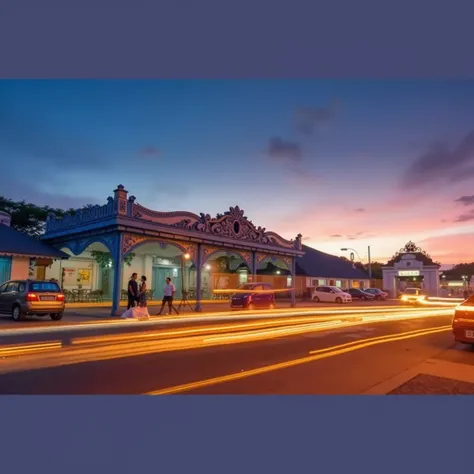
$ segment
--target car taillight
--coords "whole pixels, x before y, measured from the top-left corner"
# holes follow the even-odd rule
[[[32,293],[28,293],[26,297],[26,300],[30,302],[35,301],[39,301],[39,298],[37,294]]]
[[[64,301],[64,298],[65,300],[64,294],[58,294],[56,298],[57,301]]]

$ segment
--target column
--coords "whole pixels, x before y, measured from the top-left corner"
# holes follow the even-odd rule
[[[112,307],[111,316],[118,316],[120,313],[120,306],[122,286],[123,274],[123,267],[121,242],[122,242],[121,234],[117,234],[114,244],[114,251],[112,256],[114,263],[114,275],[112,301]]]
[[[257,280],[258,260],[256,251],[252,251],[252,270],[251,268],[252,276],[252,282],[256,282]]]
[[[201,245],[200,242],[197,246],[197,253],[195,265],[196,269],[196,301],[195,312],[202,312],[201,301],[202,276],[202,258]]]
[[[291,306],[293,309],[296,305],[296,257],[292,257],[291,266],[291,281],[293,290],[291,292]]]

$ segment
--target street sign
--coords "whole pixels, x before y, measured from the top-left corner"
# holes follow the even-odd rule
[[[418,276],[420,275],[420,271],[418,270],[401,270],[399,271],[398,272],[398,276]]]

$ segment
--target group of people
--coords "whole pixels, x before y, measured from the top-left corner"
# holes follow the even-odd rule
[[[131,278],[128,283],[128,287],[127,292],[128,298],[127,311],[121,316],[126,317],[133,317],[134,308],[138,306],[140,315],[139,316],[144,316],[149,317],[147,306],[147,280],[146,276],[141,276],[139,285],[137,281],[138,277],[138,273],[133,273]],[[162,304],[158,315],[161,315],[166,305],[168,305],[169,313],[170,315],[173,309],[178,315],[178,311],[173,306],[174,295],[176,291],[175,285],[172,282],[171,278],[167,277],[163,291],[163,295]]]

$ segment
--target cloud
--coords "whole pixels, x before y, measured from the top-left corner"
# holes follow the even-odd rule
[[[306,135],[310,135],[314,133],[319,125],[328,122],[333,119],[339,108],[340,102],[338,99],[334,99],[327,107],[319,108],[300,108],[295,111],[295,126],[298,131]]]
[[[400,183],[402,188],[407,189],[422,186],[428,186],[439,181],[457,182],[474,177],[474,131],[471,131],[455,148],[451,150],[443,143],[437,143],[413,162],[403,175]]]
[[[146,146],[148,147],[143,147],[140,151],[140,155],[151,158],[151,157],[155,157],[159,156],[160,153],[158,149],[152,146]]]
[[[275,160],[287,160],[291,162],[301,162],[303,158],[302,150],[299,144],[295,142],[289,141],[276,137],[270,139],[267,152],[268,156]]]
[[[329,236],[332,238],[341,238],[343,237],[342,234],[333,234]]]
[[[354,209],[354,212],[358,213],[362,213],[366,211],[366,209],[364,208],[358,208]]]
[[[454,222],[458,222],[458,223],[462,222],[466,222],[474,220],[474,209],[471,210],[461,215],[460,215],[456,218]]]
[[[469,206],[474,205],[474,195],[470,195],[471,196],[464,195],[454,201],[462,204],[465,206]]]

